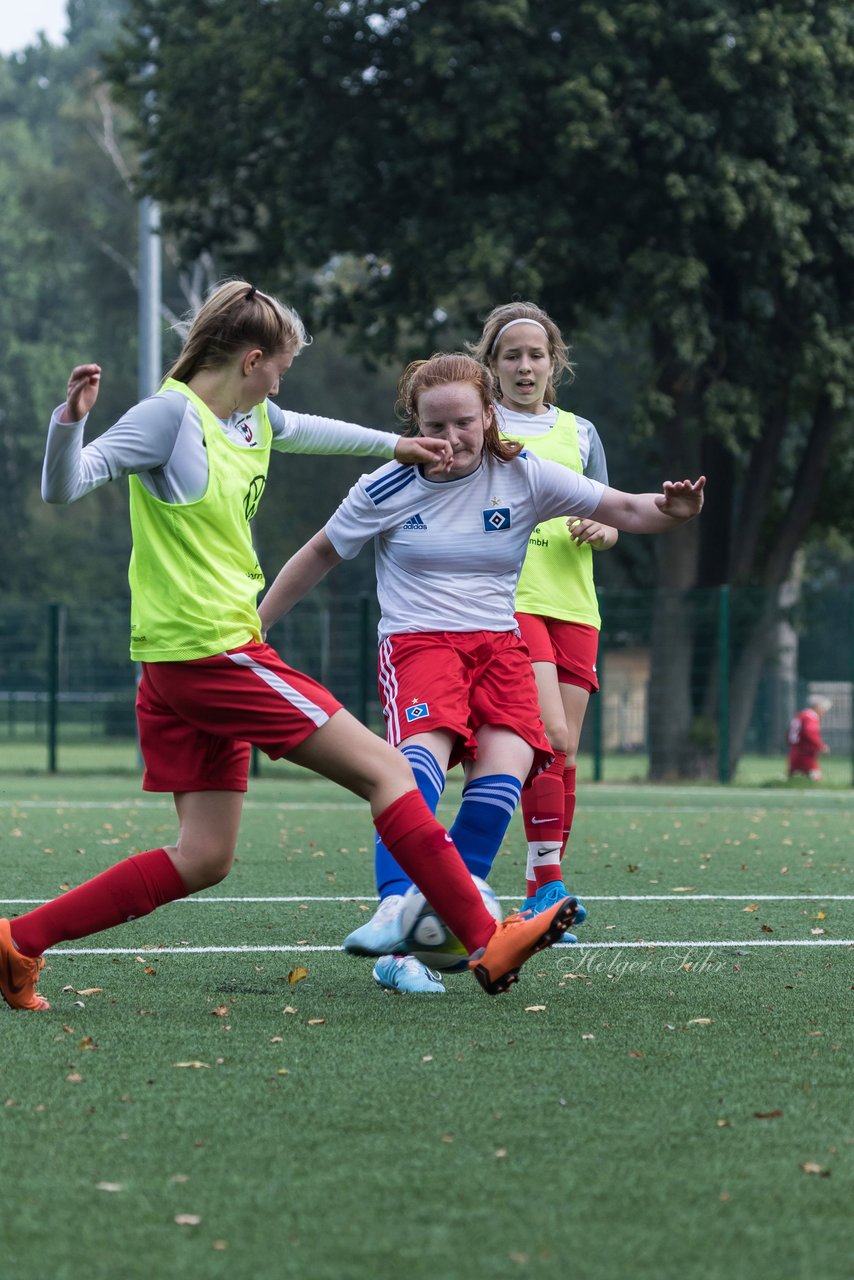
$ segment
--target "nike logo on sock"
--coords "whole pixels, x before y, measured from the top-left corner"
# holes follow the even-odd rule
[[[530,821],[532,825],[537,824],[544,824],[553,822],[554,820],[550,818],[545,818],[541,819],[536,817],[532,817]]]

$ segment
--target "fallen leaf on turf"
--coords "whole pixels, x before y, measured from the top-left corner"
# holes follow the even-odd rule
[[[199,1225],[203,1219],[199,1215],[191,1214],[179,1214],[175,1216],[174,1221],[177,1225]]]
[[[675,893],[682,893],[693,892],[695,887],[693,886],[679,886],[675,887],[671,887],[671,891]]]
[[[421,1058],[423,1062],[432,1062],[433,1060],[433,1056],[431,1055],[425,1055]]]
[[[544,1011],[547,1007],[544,1005],[534,1005],[530,1006],[526,1006],[524,1011],[529,1012],[535,1012]]]
[[[271,1038],[271,1043],[283,1043],[283,1036],[275,1036]]]
[[[323,1025],[327,1022],[325,1018],[319,1018],[315,1019],[311,1019],[307,1021],[307,1025],[312,1026]]]
[[[221,1251],[225,1250],[228,1246],[227,1245],[227,1241],[220,1239],[213,1241],[212,1246],[213,1250]]]
[[[97,1045],[92,1036],[85,1036],[80,1040],[79,1045],[80,1049],[92,1050],[96,1049]]]
[[[826,912],[820,911],[815,914],[814,919],[821,920],[826,919]]]
[[[716,1126],[720,1128],[726,1127],[730,1127],[730,1120],[723,1118],[716,1120]]]
[[[230,1007],[226,1005],[215,1006],[211,1011],[212,1016],[219,1017],[223,1017],[227,1016],[230,1010]]]
[[[65,994],[67,992],[82,996],[90,996],[98,993],[102,993],[103,989],[101,988],[95,988],[77,989],[70,985],[67,985],[62,989]]]
[[[293,985],[305,979],[308,975],[308,971],[305,967],[299,966],[293,969],[288,973],[287,978],[288,983]]]
[[[65,1077],[67,1082],[75,1084],[82,1082],[82,1077],[78,1072],[73,1072]]]
[[[760,926],[762,932],[767,933],[773,933],[773,928],[765,923]]]
[[[595,1039],[594,1034],[590,1033],[582,1034],[581,1039],[585,1041],[591,1041]]]
[[[189,1061],[185,1061],[173,1063],[173,1066],[177,1068],[204,1069],[209,1069],[211,1064],[197,1060],[191,1060]]]
[[[120,1192],[124,1190],[123,1184],[107,1182],[100,1182],[96,1185],[96,1189],[107,1192]]]
[[[297,1013],[299,1011],[295,1007],[287,1006],[281,1011],[285,1014],[289,1014],[292,1015]]]
[[[799,1165],[800,1170],[808,1174],[813,1174],[824,1177],[831,1177],[831,1171],[813,1162],[804,1162]]]
[[[441,1136],[441,1141],[447,1144],[453,1143],[454,1139],[452,1135],[448,1134]]]
[[[766,1113],[753,1113],[754,1118],[763,1119],[773,1119],[782,1117],[784,1113],[781,1109],[776,1109]]]
[[[289,1070],[285,1068],[280,1068],[276,1073],[280,1076],[285,1076],[289,1074]]]
[[[759,904],[753,903],[743,908],[743,912],[748,913],[756,912],[759,908]]]
[[[713,1025],[713,1021],[711,1018],[698,1018],[690,1019],[686,1025]]]
[[[506,1158],[508,1153],[506,1148],[498,1148],[495,1153],[495,1157],[499,1159]]]
[[[629,1051],[629,1056],[640,1059],[644,1057],[643,1051],[637,1050]]]
[[[815,936],[823,935],[826,931],[820,927],[810,928],[810,935]]]

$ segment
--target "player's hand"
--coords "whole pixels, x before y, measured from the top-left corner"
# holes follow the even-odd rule
[[[663,513],[678,521],[688,520],[698,515],[702,508],[704,499],[703,494],[706,478],[702,476],[695,481],[685,480],[677,482],[664,482],[662,495],[656,496],[655,503]]]
[[[79,422],[91,409],[97,399],[102,368],[94,363],[75,367],[69,377],[65,407],[60,413],[60,420],[64,422]]]
[[[406,465],[424,464],[432,471],[445,471],[451,468],[453,460],[453,452],[449,443],[445,440],[415,436],[400,436],[395,447],[394,456],[397,461]]]
[[[567,526],[571,539],[579,544],[588,544],[595,550],[602,550],[610,548],[616,540],[616,531],[611,527],[593,519],[573,517],[567,520]]]

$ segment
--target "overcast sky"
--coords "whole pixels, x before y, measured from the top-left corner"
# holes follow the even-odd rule
[[[39,31],[43,31],[50,42],[56,44],[62,43],[67,23],[66,0],[0,0],[0,54],[5,55],[18,51],[35,42]]]

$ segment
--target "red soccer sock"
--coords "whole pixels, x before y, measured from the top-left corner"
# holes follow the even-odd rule
[[[565,752],[555,752],[554,758],[548,768],[537,775],[529,787],[523,790],[521,803],[526,837],[529,843],[540,841],[561,842],[564,822],[564,776]]]
[[[187,895],[186,887],[168,854],[161,848],[130,857],[67,893],[10,922],[12,938],[22,954],[35,957],[58,942],[80,938],[149,914],[159,906]]]
[[[526,882],[526,897],[536,896],[537,888],[544,884],[561,878],[559,870],[550,857],[545,864],[537,859],[537,850],[547,846],[553,846],[559,851],[563,835],[564,815],[564,781],[565,753],[557,750],[549,767],[536,776],[529,787],[522,792],[522,810],[526,837],[529,848]]]
[[[479,893],[452,840],[431,812],[419,790],[413,789],[388,806],[374,821],[381,840],[407,874],[415,883],[441,918],[471,952],[485,946],[495,929],[495,921],[484,906]]]
[[[576,804],[576,765],[566,767],[563,775],[564,789],[564,812],[561,857],[564,855],[571,831]]]

